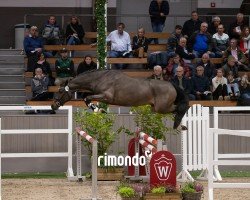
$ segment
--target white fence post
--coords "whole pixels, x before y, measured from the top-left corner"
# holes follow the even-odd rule
[[[188,180],[195,181],[189,172],[189,171],[198,170],[202,170],[202,171],[198,178],[203,179],[207,179],[207,138],[209,127],[209,107],[203,107],[200,105],[193,105],[188,111],[185,115],[182,121],[182,125],[186,126],[188,130],[182,132],[182,170],[177,176],[177,180],[183,182]]]

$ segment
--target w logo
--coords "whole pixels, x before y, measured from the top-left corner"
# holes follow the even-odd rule
[[[175,158],[172,153],[171,153],[167,151],[159,151],[154,154],[153,154],[151,159],[150,162],[150,184],[151,186],[155,186],[163,184],[166,184],[176,186],[176,162]]]
[[[154,166],[158,179],[164,181],[168,180],[170,174],[172,169],[172,159],[170,159],[166,158],[163,154],[162,157],[157,160],[155,160],[155,162]]]

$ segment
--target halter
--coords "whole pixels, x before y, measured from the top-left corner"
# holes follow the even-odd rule
[[[59,98],[61,99],[56,99],[55,104],[60,107],[61,106],[63,106],[63,102],[62,104],[61,100],[59,100],[64,98],[62,97],[65,97],[65,95],[69,95],[67,96],[70,97],[70,91],[68,86],[65,86],[64,90],[65,92],[64,91],[61,97],[62,98]],[[62,89],[61,87],[60,90]]]

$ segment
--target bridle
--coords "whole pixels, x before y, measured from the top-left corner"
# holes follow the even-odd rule
[[[58,107],[63,106],[62,99],[69,97],[71,97],[71,93],[68,86],[64,87],[66,88],[61,88],[60,87],[59,92],[63,92],[61,91],[64,90],[62,95],[60,99],[57,98],[55,102],[55,103]],[[67,97],[65,96],[66,94],[67,96]]]

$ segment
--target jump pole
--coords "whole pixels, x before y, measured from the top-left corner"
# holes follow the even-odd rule
[[[92,144],[92,165],[91,163],[92,169],[92,197],[90,198],[81,198],[81,200],[101,200],[101,198],[97,198],[97,155],[97,141],[89,135],[86,132],[82,130],[78,127],[75,128],[75,129],[79,136],[83,137],[85,139]]]

